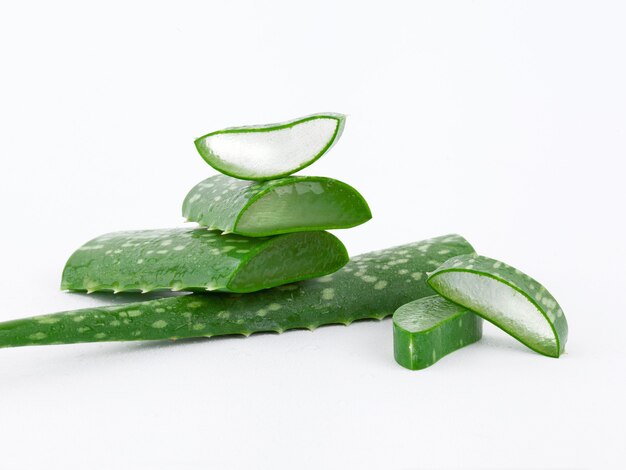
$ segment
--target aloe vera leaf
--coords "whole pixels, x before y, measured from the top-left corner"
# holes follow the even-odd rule
[[[450,235],[356,256],[342,269],[331,275],[245,295],[221,293],[193,294],[109,307],[90,308],[0,323],[0,347],[46,344],[107,341],[154,340],[236,334],[248,335],[254,332],[282,332],[289,329],[302,328],[312,329],[325,324],[349,324],[356,320],[372,318],[381,319],[392,314],[400,306],[412,300],[434,294],[426,282],[426,273],[450,256],[473,252],[471,245],[459,235]]]
[[[394,347],[394,355],[397,362],[405,368],[413,370],[423,369],[433,364],[446,355],[454,351],[477,341],[482,337],[482,318],[465,308],[436,295],[419,299],[404,305],[397,309],[393,315]]]
[[[161,229],[106,234],[87,243],[72,254],[64,269],[61,288],[76,291],[112,291],[116,292],[137,291],[146,292],[165,289],[176,291],[182,290],[201,291],[251,292],[288,283],[332,273],[346,264],[348,257],[345,247],[334,235],[323,231],[293,233],[273,237],[253,238],[222,234],[204,229]]]
[[[254,237],[305,231],[348,228],[362,224],[371,218],[371,212],[364,198],[352,187],[334,179],[322,177],[295,176],[262,182],[254,182],[239,180],[223,175],[218,175],[209,178],[196,185],[185,198],[182,211],[187,220],[196,222],[211,229],[218,229],[225,232]]]
[[[462,255],[448,260],[431,274],[428,281],[431,287],[444,297],[469,309],[491,322],[536,352],[552,357],[559,357],[564,350],[568,333],[568,325],[562,309],[552,295],[540,283],[518,270],[498,260],[476,255]]]
[[[288,175],[307,167],[318,159],[336,143],[342,134],[345,123],[345,116],[337,113],[320,113],[281,123],[228,128],[209,133],[195,140],[195,145],[202,158],[210,165],[221,173],[237,178],[249,180],[262,180],[273,179]]]

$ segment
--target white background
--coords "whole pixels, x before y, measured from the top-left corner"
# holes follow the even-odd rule
[[[0,8],[0,120],[1,320],[125,300],[65,294],[57,290],[64,261],[81,243],[104,232],[181,225],[180,205],[188,189],[213,172],[194,151],[193,138],[226,126],[280,121],[319,111],[337,111],[350,115],[342,141],[304,174],[333,176],[357,187],[370,202],[375,218],[361,227],[337,233],[354,254],[453,232],[466,236],[481,253],[507,261],[542,281],[561,303],[571,325],[567,354],[557,361],[533,353],[489,324],[482,341],[449,356],[425,371],[411,372],[393,362],[391,321],[249,337],[176,342],[74,345],[0,350],[0,467],[10,469],[155,468],[442,469],[468,468],[545,469],[624,468],[625,320],[624,176],[626,149],[626,10],[622,2],[395,2],[315,2],[101,2],[6,2]]]

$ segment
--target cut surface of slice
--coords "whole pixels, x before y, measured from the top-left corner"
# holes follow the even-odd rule
[[[404,367],[413,370],[423,369],[433,364],[446,355],[454,351],[477,341],[482,337],[482,319],[469,310],[438,295],[433,295],[416,300],[400,307],[393,315],[394,345],[394,353],[396,361]]]
[[[196,222],[211,229],[218,229],[226,232],[255,237],[303,231],[349,228],[363,223],[371,218],[371,212],[364,198],[352,187],[342,182],[329,178],[322,177],[292,176],[264,182],[253,182],[240,180],[223,175],[216,175],[205,180],[195,186],[185,198],[182,211],[187,220]]]
[[[473,311],[502,329],[535,351],[547,356],[558,357],[564,350],[568,332],[568,325],[562,309],[552,295],[540,283],[518,270],[498,260],[476,255],[462,255],[448,260],[431,274],[428,281],[432,288],[442,296]]]
[[[28,318],[0,323],[0,347],[87,342],[156,340],[238,334],[247,335],[256,332],[281,332],[294,328],[314,329],[321,325],[336,324],[348,325],[354,321],[365,319],[381,319],[390,315],[400,306],[417,298],[435,294],[426,282],[426,272],[441,264],[447,257],[473,252],[471,245],[460,235],[449,235],[356,256],[343,268],[330,275],[244,295],[224,293],[192,294],[106,307],[98,307]]]
[[[345,247],[335,236],[323,231],[294,233],[272,237],[252,238],[222,234],[204,229],[160,229],[106,234],[85,244],[70,257],[63,272],[62,289],[87,292],[104,291],[123,292],[127,291],[180,290],[200,291],[205,290],[216,290],[230,292],[250,292],[332,273],[347,263],[348,257]]]
[[[274,179],[291,174],[313,163],[331,148],[341,136],[345,123],[345,116],[337,113],[320,113],[281,123],[228,128],[210,133],[195,140],[197,150],[206,162],[221,173],[237,178],[249,180],[261,180]]]

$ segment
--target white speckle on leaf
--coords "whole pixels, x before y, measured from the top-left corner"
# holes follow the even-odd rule
[[[388,283],[387,281],[381,280],[382,281],[378,281],[374,286],[374,289],[377,290],[381,290],[387,287]]]
[[[322,290],[322,298],[325,300],[331,300],[334,298],[335,294],[335,292],[333,288],[326,288]]]
[[[151,324],[152,327],[158,329],[165,328],[168,324],[166,321],[162,320],[158,320]]]

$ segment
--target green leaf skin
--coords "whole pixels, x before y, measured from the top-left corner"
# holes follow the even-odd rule
[[[454,351],[477,341],[482,337],[482,319],[469,310],[457,304],[451,302],[437,295],[433,295],[416,300],[400,307],[393,315],[394,345],[394,353],[396,361],[402,366],[408,369],[415,370],[423,369],[430,366],[446,355]]]
[[[85,244],[70,257],[64,269],[61,288],[67,290],[92,292],[101,291],[125,292],[134,291],[173,290],[241,292],[251,292],[288,283],[325,275],[336,271],[347,263],[348,255],[344,245],[333,235],[323,231],[295,233],[261,238],[250,238],[233,235],[225,235],[203,229],[161,229],[106,234]]]
[[[471,310],[497,326],[533,350],[544,355],[557,358],[563,353],[568,333],[568,325],[562,309],[552,295],[540,283],[518,270],[500,261],[477,255],[463,255],[448,260],[430,275],[427,283],[442,296]]]
[[[155,340],[237,334],[249,335],[254,332],[282,332],[289,329],[300,328],[314,329],[325,324],[349,324],[356,320],[376,318],[381,319],[392,314],[400,306],[412,300],[434,294],[426,282],[426,273],[450,256],[473,252],[471,245],[457,234],[441,237],[357,256],[342,269],[331,275],[245,295],[219,293],[186,295],[117,306],[84,309],[0,323],[0,347],[65,343],[109,341]]]
[[[187,220],[196,222],[211,229],[218,229],[225,232],[254,237],[306,231],[349,228],[362,224],[371,218],[371,212],[364,198],[351,186],[333,179],[322,177],[294,176],[263,182],[252,182],[240,180],[223,175],[217,175],[204,180],[193,188],[185,198],[182,211]]]
[[[312,164],[331,148],[339,139],[344,129],[346,116],[336,113],[320,113],[281,123],[228,128],[207,134],[195,140],[196,148],[204,160],[219,172],[240,179],[261,181],[279,178],[296,172]]]

